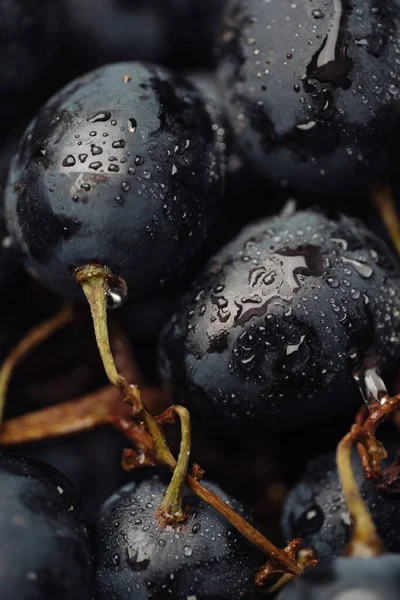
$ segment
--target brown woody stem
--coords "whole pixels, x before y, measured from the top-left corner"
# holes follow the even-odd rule
[[[351,454],[353,445],[357,440],[358,427],[354,426],[351,432],[346,435],[337,446],[337,465],[343,494],[353,521],[353,534],[350,542],[346,549],[346,553],[352,556],[373,556],[379,554],[383,551],[383,546],[377,532],[371,516],[361,496],[353,471],[351,463]]]
[[[73,310],[71,305],[67,302],[57,314],[44,321],[29,331],[27,335],[13,348],[5,360],[0,370],[0,426],[3,419],[6,397],[10,380],[17,365],[33,350],[57,331],[63,327],[73,319]]]
[[[196,495],[214,508],[228,520],[236,529],[262,552],[268,556],[275,564],[280,565],[281,570],[292,575],[300,575],[302,571],[298,564],[266,538],[222,500],[217,495],[206,488],[198,481],[191,476],[187,475],[187,482],[188,485]]]
[[[50,438],[67,435],[92,429],[110,422],[110,416],[113,406],[120,403],[120,393],[112,386],[105,386],[95,392],[68,402],[42,409],[5,421],[0,432],[0,446],[8,446],[37,441]]]
[[[187,518],[187,511],[184,510],[183,503],[183,493],[186,481],[186,476],[189,462],[191,443],[190,416],[188,411],[185,407],[177,405],[173,407],[174,412],[179,416],[181,425],[181,442],[179,456],[169,485],[164,498],[156,513],[157,520],[163,525],[177,525]]]

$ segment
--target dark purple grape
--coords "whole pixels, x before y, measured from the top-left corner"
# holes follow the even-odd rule
[[[351,375],[372,358],[387,376],[398,362],[400,351],[398,335],[400,300],[400,275],[396,264],[385,245],[360,223],[342,215],[335,221],[315,212],[307,211],[290,216],[267,219],[248,227],[231,243],[215,255],[201,275],[196,279],[178,311],[162,333],[160,347],[160,372],[175,401],[183,401],[206,433],[258,429],[261,435],[268,429],[284,430],[326,421],[335,415],[353,411],[362,400]]]
[[[28,270],[49,288],[63,295],[83,297],[73,277],[74,268],[90,263],[108,266],[128,284],[129,294],[137,299],[154,295],[166,284],[183,277],[192,263],[203,251],[207,238],[217,218],[220,192],[224,176],[224,132],[214,100],[205,97],[190,81],[159,68],[138,63],[118,63],[98,69],[72,82],[49,101],[28,128],[10,170],[6,196],[8,226],[17,245],[22,249]]]
[[[177,600],[186,600],[194,597],[198,600],[236,600],[245,596],[253,587],[252,580],[263,557],[222,516],[191,493],[185,494],[185,504],[190,503],[189,517],[177,527],[159,525],[155,517],[155,512],[162,500],[168,484],[158,477],[154,476],[139,483],[133,482],[121,488],[105,503],[98,525],[97,542],[97,565],[96,588],[98,600],[128,600],[131,594],[138,600],[163,600],[168,597]],[[205,486],[211,489],[236,510],[243,514],[243,507],[215,485],[205,481]]]
[[[62,600],[92,600],[94,596],[92,576],[91,555],[79,496],[70,482],[56,469],[39,461],[16,454],[0,453],[0,519],[1,543],[0,597],[6,599],[31,600],[48,600],[53,597]]]
[[[302,538],[306,546],[312,548],[319,559],[328,560],[336,557],[342,553],[351,536],[352,522],[341,489],[336,463],[335,454],[329,454],[309,463],[305,473],[290,493],[285,504],[282,520],[282,528],[285,539]],[[392,552],[400,552],[400,521],[399,517],[400,495],[394,491],[378,488],[373,482],[366,480],[357,450],[354,448],[352,456],[352,467],[362,494],[386,549]],[[390,446],[386,445],[393,460],[396,454],[395,443]]]
[[[327,194],[347,193],[380,177],[388,171],[390,159],[394,154],[399,116],[400,85],[398,64],[399,46],[399,13],[394,0],[316,0],[309,2],[250,0],[229,0],[220,39],[221,62],[219,76],[231,123],[244,156],[262,174],[280,185]]]

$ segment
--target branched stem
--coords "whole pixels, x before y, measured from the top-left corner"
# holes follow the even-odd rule
[[[383,546],[377,532],[371,516],[361,496],[353,471],[351,463],[351,453],[353,445],[357,440],[358,433],[358,427],[354,426],[350,432],[342,439],[337,448],[337,465],[343,494],[354,524],[352,539],[346,550],[346,553],[355,556],[371,556],[379,554],[383,551]]]
[[[185,485],[189,461],[191,444],[190,417],[188,410],[184,407],[178,405],[171,408],[179,416],[181,425],[181,442],[179,456],[169,485],[163,500],[156,512],[156,516],[160,524],[165,525],[176,525],[183,521],[187,518],[187,513],[183,506],[183,493]]]
[[[163,433],[154,417],[149,414],[143,405],[137,386],[129,385],[125,378],[118,374],[110,348],[107,324],[106,301],[112,279],[112,275],[109,269],[95,265],[90,265],[78,269],[75,274],[77,282],[81,285],[90,305],[98,347],[109,379],[121,392],[125,400],[132,406],[134,419],[143,423],[150,437],[151,442],[145,437],[139,423],[130,422],[123,418],[115,417],[113,424],[127,435],[139,448],[144,454],[148,454],[149,460],[166,466],[173,472],[176,467],[176,462],[165,440]],[[268,556],[274,564],[279,567],[281,571],[295,575],[301,574],[302,569],[291,555],[279,549],[267,539],[214,493],[208,490],[198,481],[194,477],[187,475],[186,480],[187,484],[197,496],[212,506],[219,512],[239,531],[252,543]]]
[[[57,331],[63,327],[72,320],[74,312],[71,304],[66,303],[58,313],[31,329],[28,333],[11,351],[5,360],[0,370],[0,426],[3,419],[6,397],[11,377],[17,365],[33,350]]]
[[[385,421],[389,417],[393,417],[399,409],[400,405],[400,393],[391,398],[387,397],[383,403],[378,400],[367,407],[367,413],[364,409],[356,416],[356,425],[353,429],[353,431],[357,430],[357,444],[359,453],[366,477],[375,481],[382,480],[381,462],[387,455],[383,444],[377,439],[375,435],[377,427]]]

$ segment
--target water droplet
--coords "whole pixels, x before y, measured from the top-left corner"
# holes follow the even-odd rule
[[[136,119],[132,118],[130,118],[128,119],[129,123],[129,130],[131,133],[135,133],[137,128],[137,123]]]
[[[117,566],[120,564],[120,558],[118,554],[115,554],[112,559],[114,565]]]
[[[93,117],[86,119],[90,123],[101,122],[105,122],[109,120],[111,116],[111,113],[107,111],[97,112]]]
[[[101,147],[94,145],[96,144],[91,144],[91,152],[93,156],[101,154],[103,151]]]
[[[124,197],[120,196],[116,196],[115,199],[116,203],[120,205],[123,205],[125,200],[124,201]]]
[[[112,147],[115,148],[124,148],[125,146],[125,140],[121,139],[116,141],[115,140],[112,144]]]
[[[75,165],[76,163],[76,161],[73,155],[69,155],[65,157],[62,163],[63,166],[67,167],[71,167]]]
[[[119,172],[120,168],[119,165],[113,163],[108,166],[108,171],[113,172]]]
[[[85,190],[86,191],[90,191],[91,187],[89,183],[84,183],[80,185],[81,189]]]
[[[305,335],[301,335],[300,340],[298,344],[288,344],[286,348],[286,354],[287,356],[293,353],[298,351],[305,338]]]
[[[365,403],[368,405],[372,404],[378,401],[383,405],[389,397],[385,384],[380,376],[376,366],[370,367],[370,365],[366,364],[358,371],[353,374],[353,377],[359,388]],[[366,362],[369,361],[367,357]]]
[[[84,163],[86,160],[88,156],[87,154],[79,154],[78,157],[81,163]]]
[[[125,181],[121,183],[121,187],[122,191],[127,192],[131,189],[131,185],[127,182]]]
[[[316,10],[312,10],[312,15],[315,19],[319,19],[324,18],[325,15],[324,15],[323,11],[319,9],[314,9]]]
[[[140,156],[136,156],[135,160],[134,161],[135,165],[138,166],[143,165],[144,161],[144,158]]]
[[[112,309],[120,307],[126,299],[128,294],[128,290],[126,282],[122,278],[114,277],[110,286],[107,297],[107,306]],[[141,521],[137,522],[135,521],[136,524],[141,524]]]
[[[183,551],[183,552],[186,557],[190,557],[192,555],[193,551],[191,547],[189,546],[184,546]]]
[[[91,162],[88,167],[94,170],[98,170],[101,166],[102,168],[102,163],[98,161],[94,162]]]
[[[327,283],[331,288],[335,289],[339,287],[340,285],[340,284],[339,280],[335,277],[328,277],[327,279]]]
[[[347,263],[353,266],[360,276],[367,279],[371,277],[373,273],[373,268],[368,263],[362,262],[358,260],[343,258],[342,260]]]

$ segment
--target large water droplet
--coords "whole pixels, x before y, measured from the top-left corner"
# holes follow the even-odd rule
[[[97,112],[93,117],[86,119],[90,123],[101,122],[105,122],[109,120],[111,116],[111,113],[107,111]]]
[[[353,376],[359,388],[364,400],[367,405],[373,404],[377,402],[384,404],[389,397],[385,384],[379,374],[377,367],[368,367],[368,366],[354,373]]]
[[[135,118],[130,118],[128,119],[129,123],[129,130],[131,133],[135,133],[137,128],[137,122]]]
[[[101,154],[103,151],[101,147],[94,145],[96,144],[91,144],[91,152],[93,156]]]
[[[371,277],[373,273],[373,268],[368,263],[362,262],[358,260],[343,258],[342,260],[347,263],[353,266],[360,276],[367,279]]]
[[[69,155],[65,157],[62,163],[63,166],[67,167],[71,167],[75,165],[76,163],[76,161],[73,155]]]
[[[107,306],[112,309],[120,307],[126,299],[128,294],[128,290],[126,282],[121,278],[115,277],[112,281],[107,297]]]

